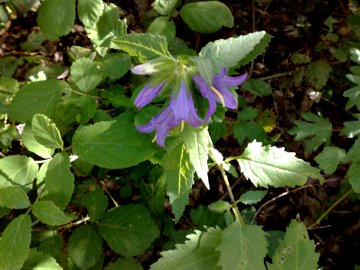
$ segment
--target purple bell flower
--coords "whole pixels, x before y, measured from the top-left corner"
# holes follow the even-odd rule
[[[215,113],[216,109],[216,102],[220,103],[225,107],[232,109],[237,109],[237,97],[227,88],[233,86],[237,86],[244,82],[247,76],[246,73],[242,75],[234,77],[228,76],[226,74],[227,70],[224,66],[218,74],[214,74],[212,84],[213,85],[209,86],[203,77],[195,75],[192,78],[198,87],[203,97],[204,97],[208,100],[209,106],[206,118],[210,117]]]
[[[159,84],[154,86],[155,87],[150,88],[151,83],[146,84],[146,85],[137,96],[134,102],[135,105],[139,110],[148,104],[158,95],[162,88],[165,82],[164,80],[163,82]]]
[[[165,140],[171,128],[175,127],[184,121],[195,127],[199,127],[200,125],[208,122],[200,118],[197,114],[192,97],[191,92],[187,90],[185,83],[181,81],[179,90],[176,96],[175,96],[174,92],[171,96],[170,102],[169,106],[153,118],[145,125],[137,125],[136,127],[140,132],[145,133],[156,131],[156,140],[157,144],[163,147],[165,144]]]

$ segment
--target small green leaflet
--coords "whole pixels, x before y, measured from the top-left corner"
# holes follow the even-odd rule
[[[26,208],[30,206],[30,202],[27,195],[21,187],[17,186],[8,186],[10,187],[0,188],[0,206],[7,207],[7,208],[20,209]]]
[[[143,267],[140,265],[142,264],[136,263],[133,259],[125,258],[120,258],[114,262],[112,262],[105,267],[104,270],[120,270],[118,269],[125,270],[143,270]]]
[[[40,252],[35,249],[30,249],[30,251],[26,260],[24,264],[21,269],[22,270],[62,270],[63,268],[59,266],[55,259],[46,253],[44,253]]]
[[[171,45],[172,44],[173,44],[176,38],[176,27],[174,21],[167,16],[162,16],[155,18],[150,24],[147,31],[147,32],[156,35],[164,36],[166,38],[167,44]]]
[[[40,201],[36,201],[32,207],[32,212],[36,218],[37,218],[43,223],[52,226],[65,224],[71,221],[71,218],[65,215],[65,213],[60,210],[60,208],[55,205],[52,201],[44,200],[38,200]]]
[[[360,176],[360,161],[353,161],[350,166],[350,167],[347,172],[347,176],[350,184],[351,184],[352,188],[355,193],[360,193],[360,180],[359,182]]]
[[[242,88],[249,91],[257,96],[261,97],[270,95],[272,92],[272,88],[270,84],[262,80],[258,79],[249,79],[242,84],[241,87]]]
[[[239,222],[235,222],[225,229],[222,236],[220,245],[216,249],[220,254],[219,264],[224,269],[240,270],[247,269],[253,269],[260,270],[265,269],[264,260],[267,253],[267,244],[266,233],[259,226],[247,225],[240,226]]]
[[[231,68],[239,65],[240,64],[244,65],[248,63],[264,52],[266,47],[270,41],[271,37],[264,31],[260,31],[237,37],[227,38],[229,39],[220,39],[213,42],[209,42],[206,46],[202,48],[199,54],[200,57],[206,57],[212,59],[214,63],[216,68],[226,67]]]
[[[102,244],[103,240],[93,226],[89,225],[83,225],[76,229],[72,234],[69,239],[68,246],[68,251],[69,255],[74,263],[81,269],[87,269],[91,267],[101,258],[102,250]]]
[[[131,34],[116,38],[112,41],[114,45],[113,48],[122,50],[126,52],[131,56],[135,56],[139,58],[141,62],[144,62],[151,59],[159,57],[163,57],[170,58],[171,56],[168,50],[167,43],[165,37],[159,35],[155,35],[148,33],[142,33],[138,34]]]
[[[22,142],[26,148],[30,151],[43,158],[48,159],[54,154],[54,150],[55,149],[46,147],[41,144],[35,139],[32,129],[29,125],[25,125],[21,135],[22,141]]]
[[[70,71],[71,75],[70,76],[70,80],[83,92],[87,93],[96,88],[96,87],[101,81],[103,76],[102,72],[92,60],[84,57],[77,60],[72,64]]]
[[[155,263],[151,265],[150,270],[193,270],[197,269],[218,270],[222,268],[217,265],[219,258],[220,252],[216,250],[216,249],[221,242],[223,233],[220,228],[214,228],[210,227],[207,231],[200,231],[196,230],[194,234],[187,235],[188,240],[183,244],[177,244],[176,249],[168,251],[161,252],[162,257]]]
[[[77,11],[78,9],[78,15],[80,19],[87,28],[91,28],[94,24],[95,25],[101,15],[104,8],[104,2],[101,0],[78,0]]]
[[[143,253],[149,248],[152,242],[159,234],[158,229],[152,220],[150,214],[146,209],[146,208],[139,204],[129,204],[115,208],[114,208],[107,212],[102,218],[98,224],[98,228],[101,235],[105,240],[113,251],[125,257],[132,257]]]
[[[70,32],[75,20],[75,0],[45,0],[38,9],[37,22],[41,29],[50,39],[54,40],[61,36],[65,35]]]
[[[159,13],[162,15],[166,16],[171,15],[172,12],[178,1],[179,0],[155,0],[153,4],[153,8]]]
[[[221,29],[223,25],[230,28],[234,26],[234,19],[230,10],[224,3],[217,1],[199,1],[197,2],[189,3],[182,6],[180,12],[180,16],[189,27],[191,29],[196,32],[207,33],[213,33]]]
[[[268,192],[267,190],[249,190],[241,195],[238,201],[246,205],[250,205],[255,204],[259,202],[265,197]]]
[[[273,263],[267,265],[269,270],[280,270],[299,269],[305,270],[314,269],[318,269],[317,263],[319,258],[319,254],[315,252],[315,243],[311,240],[310,240],[305,226],[298,222],[293,219],[290,224],[286,230],[286,233],[283,240],[281,240],[275,254],[272,258]]]
[[[268,186],[281,187],[287,186],[288,187],[292,187],[304,185],[308,177],[323,180],[323,178],[318,169],[314,168],[308,163],[295,157],[295,153],[287,152],[283,148],[279,148],[270,146],[263,146],[258,142],[254,141],[249,143],[246,149],[240,156],[236,158],[245,177],[251,181],[255,186],[259,186],[267,188]]]
[[[98,63],[102,70],[105,77],[108,77],[112,80],[120,79],[122,77],[127,73],[131,66],[131,58],[128,54],[122,53],[110,53],[112,54],[108,54],[104,57],[97,60]]]
[[[52,124],[50,119],[44,115],[40,114],[35,114],[32,120],[32,125],[31,125],[34,137],[39,143],[46,147],[54,149],[58,148],[62,149],[63,147],[63,143],[60,132],[59,131],[54,123],[53,122]]]
[[[73,149],[75,154],[88,163],[97,165],[104,168],[125,168],[133,166],[147,159],[154,154],[157,149],[155,145],[151,141],[148,136],[137,131],[134,126],[134,114],[130,113],[124,113],[112,121],[101,121],[89,126],[83,127],[77,130],[73,138]]]
[[[348,98],[349,99],[346,105],[345,110],[349,110],[351,108],[355,105],[356,105],[357,109],[360,110],[360,85],[358,85],[354,87],[345,91],[343,94],[343,96]]]
[[[295,138],[296,141],[307,140],[305,146],[305,150],[308,154],[318,149],[322,144],[326,144],[330,143],[332,132],[332,125],[330,121],[326,118],[320,117],[314,114],[309,112],[304,112],[306,113],[302,113],[302,118],[306,121],[298,121],[300,120],[295,121],[295,127],[288,131],[290,135],[296,135]]]
[[[48,79],[50,80],[42,81],[32,82],[25,85],[19,90],[13,99],[9,109],[9,115],[10,119],[24,123],[27,121],[31,121],[33,116],[38,113],[39,114],[43,114],[49,117],[52,117],[55,111],[57,104],[60,102],[62,93],[65,89],[70,88],[66,82],[58,80]]]
[[[31,225],[32,225],[30,216],[28,214],[24,214],[17,217],[12,220],[7,226],[3,232],[0,239],[0,269],[7,269],[12,270],[21,269],[22,266],[27,257],[29,251],[31,239]]]
[[[53,201],[56,205],[62,209],[67,205],[70,200],[72,194],[74,189],[74,175],[71,173],[70,168],[71,166],[69,158],[66,153],[62,152],[55,155],[48,165],[45,178],[45,183],[48,194],[43,198]]]
[[[32,183],[36,175],[38,170],[38,166],[32,158],[20,155],[15,155],[11,156],[8,156],[0,159],[0,187],[6,187],[15,185],[19,185],[27,190],[28,190],[32,187]]]
[[[81,202],[87,209],[87,210],[92,222],[96,222],[102,217],[106,210],[108,205],[108,201],[106,196],[103,191],[99,188],[97,188],[92,191],[84,195],[81,201]]]
[[[315,160],[319,165],[321,169],[323,169],[326,174],[331,174],[335,172],[339,163],[346,163],[347,161],[346,151],[340,148],[331,146],[326,146],[323,151],[314,158]]]
[[[315,61],[309,64],[306,70],[305,74],[305,78],[316,90],[320,90],[321,89],[325,86],[330,75],[330,73],[332,69],[329,63],[325,61],[321,60],[317,61]]]
[[[353,138],[359,135],[360,133],[360,114],[354,114],[353,116],[357,118],[357,120],[353,121],[347,121],[343,123],[345,127],[341,130],[341,135],[345,135],[349,138]]]

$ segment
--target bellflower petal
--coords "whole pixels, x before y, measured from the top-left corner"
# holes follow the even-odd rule
[[[151,102],[159,93],[163,86],[165,82],[164,80],[163,82],[159,84],[154,86],[155,87],[150,88],[151,83],[148,83],[140,92],[136,98],[134,102],[135,106],[139,109],[142,108]]]
[[[152,74],[158,71],[156,68],[157,64],[156,64],[152,62],[145,62],[147,63],[137,65],[132,68],[131,71],[133,73],[139,75],[145,75]]]

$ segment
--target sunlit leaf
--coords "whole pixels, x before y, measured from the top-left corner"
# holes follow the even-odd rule
[[[41,144],[46,147],[55,149],[58,148],[63,148],[63,143],[60,132],[59,131],[54,123],[52,123],[50,119],[44,115],[40,114],[36,114],[33,118],[31,127],[33,132],[34,138]]]
[[[58,264],[54,258],[49,255],[45,253],[40,252],[35,249],[30,249],[30,251],[23,266],[20,270],[62,270],[63,268]]]
[[[169,18],[171,17],[165,16],[161,16],[156,18],[150,23],[147,32],[156,35],[160,35],[165,37],[168,45],[169,44],[170,45],[174,43],[176,36],[176,27],[174,21]]]
[[[100,16],[101,15],[104,8],[104,2],[101,0],[79,0],[78,3],[77,7],[79,18],[83,23],[86,27],[90,28],[95,25]]]
[[[249,190],[241,195],[238,201],[246,205],[250,205],[255,204],[262,200],[266,195],[268,191],[266,190]]]
[[[357,119],[358,117],[358,120],[352,121],[347,121],[342,124],[344,124],[344,128],[342,129],[340,134],[342,135],[346,135],[349,138],[353,138],[359,135],[360,133],[360,114],[356,114],[354,115]]]
[[[18,186],[10,186],[8,187],[0,188],[0,206],[3,206],[8,208],[21,209],[26,208],[30,206],[30,202],[27,195],[24,191],[23,189]]]
[[[72,219],[65,215],[65,213],[57,206],[51,201],[41,200],[37,201],[36,201],[32,207],[32,212],[36,218],[40,220],[42,223],[47,224],[52,226],[65,224],[71,221],[71,220]]]
[[[80,58],[73,63],[71,67],[71,73],[70,80],[83,92],[89,92],[95,88],[100,82],[103,76],[101,71],[97,66],[91,59],[87,58]]]
[[[346,163],[347,161],[346,154],[345,150],[340,148],[331,146],[326,146],[323,151],[314,158],[315,160],[319,165],[321,169],[323,169],[326,174],[331,174],[335,172],[339,163]]]
[[[360,85],[358,85],[354,87],[345,91],[343,94],[343,96],[348,98],[348,101],[345,107],[345,110],[350,110],[348,109],[352,108],[355,104],[357,108],[360,109]]]
[[[162,15],[166,16],[171,14],[178,1],[179,0],[155,0],[153,3],[153,8]]]
[[[26,148],[30,151],[43,158],[45,158],[50,159],[54,152],[54,149],[46,147],[38,142],[35,138],[32,130],[30,126],[26,125],[23,130],[21,135],[22,141],[22,142]]]

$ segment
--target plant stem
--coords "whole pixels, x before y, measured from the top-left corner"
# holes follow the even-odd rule
[[[320,225],[320,223],[334,208],[348,196],[351,194],[352,190],[353,189],[350,189],[340,198],[324,212],[316,221],[316,222],[309,226],[308,229],[312,229],[313,228],[317,225]]]

